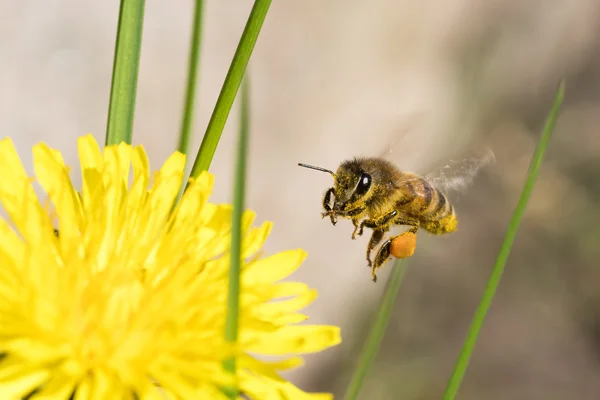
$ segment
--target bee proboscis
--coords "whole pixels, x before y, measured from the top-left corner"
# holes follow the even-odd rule
[[[416,241],[416,234],[419,228],[436,235],[455,232],[458,222],[454,207],[444,192],[449,189],[465,186],[475,174],[480,167],[494,160],[493,153],[489,150],[481,157],[461,160],[453,165],[448,164],[436,174],[424,175],[401,171],[396,165],[382,157],[367,157],[355,158],[342,162],[336,172],[321,167],[300,163],[299,166],[329,173],[334,177],[334,185],[325,192],[322,203],[324,211],[322,217],[329,217],[332,224],[336,225],[338,217],[350,219],[354,226],[352,239],[362,235],[365,227],[373,230],[367,247],[366,258],[371,269],[373,282],[377,280],[376,271],[392,257],[407,257],[412,255]],[[405,225],[410,228],[401,234],[389,238],[382,244],[373,261],[370,254],[383,239],[385,234],[395,225]],[[400,249],[406,243],[410,244],[413,249]]]

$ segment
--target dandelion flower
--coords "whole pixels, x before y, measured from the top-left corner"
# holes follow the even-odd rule
[[[74,189],[61,154],[42,143],[33,148],[35,178],[29,179],[10,139],[0,140],[0,200],[9,218],[0,220],[0,398],[79,399],[223,399],[223,387],[236,385],[243,394],[254,399],[331,399],[330,394],[308,394],[280,377],[279,372],[302,364],[302,354],[321,351],[340,342],[339,329],[332,326],[295,325],[307,318],[298,311],[316,299],[316,292],[303,283],[279,282],[299,267],[306,255],[302,250],[285,251],[262,259],[257,255],[271,228],[270,222],[252,228],[253,212],[244,213],[239,338],[236,344],[226,343],[224,336],[228,282],[231,206],[208,203],[214,178],[206,172],[190,183],[183,197],[173,209],[184,174],[185,155],[175,152],[151,179],[145,149],[124,144],[101,149],[90,134],[79,139],[78,146],[82,175],[82,190]],[[32,183],[41,185],[53,208],[40,204]],[[234,377],[222,368],[223,360],[234,357],[238,369]],[[275,361],[264,361],[262,356],[281,356]]]

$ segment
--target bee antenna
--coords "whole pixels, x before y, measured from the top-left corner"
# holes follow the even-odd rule
[[[330,170],[321,167],[315,166],[314,166],[302,163],[298,163],[299,166],[320,171],[329,173],[330,174],[335,178],[335,173]]]

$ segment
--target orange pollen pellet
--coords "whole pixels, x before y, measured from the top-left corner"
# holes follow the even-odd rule
[[[408,231],[392,239],[390,246],[390,254],[397,258],[405,258],[409,257],[413,255],[416,247],[416,234],[412,232]]]

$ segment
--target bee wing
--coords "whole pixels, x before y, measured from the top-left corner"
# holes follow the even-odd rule
[[[468,187],[482,167],[495,163],[495,157],[493,152],[487,148],[467,152],[468,153],[457,159],[450,159],[445,162],[436,168],[432,168],[429,173],[424,174],[419,177],[405,179],[402,183],[424,179],[432,186],[446,194],[462,191]],[[426,189],[420,185],[415,185],[414,189],[419,196],[427,196]]]
[[[495,156],[491,149],[486,148],[473,151],[458,159],[450,159],[440,167],[424,175],[425,179],[439,190],[446,193],[461,191],[468,187],[482,167],[495,163]]]

